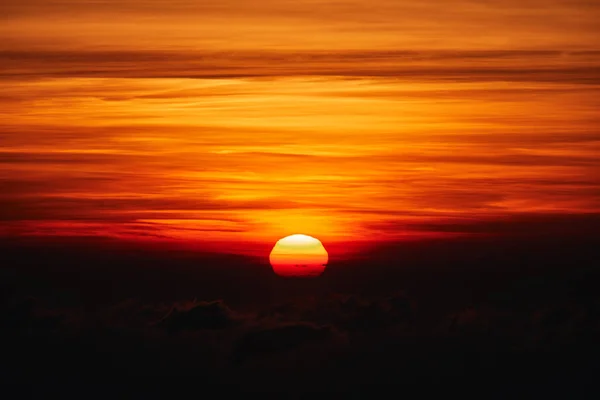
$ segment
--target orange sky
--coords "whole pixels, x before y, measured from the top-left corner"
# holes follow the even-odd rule
[[[588,215],[600,212],[600,2],[579,0],[396,1],[392,0],[271,0],[145,1],[6,0],[0,8],[0,190],[0,234],[7,236],[36,235],[91,235],[149,239],[271,243],[287,234],[306,233],[328,243],[352,240],[384,240],[454,233],[494,233],[502,221],[526,221],[573,215]]]

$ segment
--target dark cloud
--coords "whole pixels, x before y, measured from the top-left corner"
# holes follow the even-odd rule
[[[238,363],[257,356],[286,351],[306,344],[311,342],[327,340],[331,338],[333,333],[331,327],[327,326],[318,326],[307,323],[296,323],[294,324],[286,324],[274,327],[248,332],[236,343],[233,352],[233,360]]]
[[[172,308],[168,314],[156,324],[158,327],[165,328],[167,331],[175,333],[180,331],[206,329],[224,329],[233,327],[236,323],[236,319],[234,313],[221,301],[215,301],[213,302],[202,302],[195,304],[188,310],[180,310],[176,307]]]
[[[238,158],[242,155],[251,156],[259,156],[263,159],[273,158],[286,159],[310,159],[316,162],[320,159],[326,162],[337,159],[348,161],[377,161],[383,163],[420,164],[469,164],[492,165],[521,166],[587,166],[597,166],[597,157],[590,156],[569,154],[563,156],[551,155],[496,153],[498,154],[479,154],[476,147],[469,148],[474,154],[457,155],[445,153],[436,155],[434,154],[362,155],[355,156],[351,155],[305,154],[286,153],[285,150],[268,152],[259,152],[253,151],[241,152],[228,155],[232,158]],[[485,149],[483,145],[481,150]]]
[[[63,315],[44,314],[43,308],[40,313],[39,300],[30,297],[25,299],[13,298],[1,299],[3,300],[0,304],[0,328],[17,335],[21,334],[25,331],[37,331],[43,333],[56,330],[61,327],[63,320]]]
[[[301,205],[292,201],[278,201],[271,200],[238,202],[234,204],[224,201],[163,197],[153,198],[124,198],[114,197],[98,198],[74,197],[57,194],[50,196],[30,195],[24,196],[20,193],[14,193],[14,187],[12,193],[0,200],[0,220],[7,221],[29,220],[66,221],[94,221],[131,222],[141,219],[152,219],[156,217],[165,218],[159,214],[161,210],[168,210],[172,211],[171,217],[190,219],[189,213],[196,211],[251,210],[256,210],[280,208],[295,208]],[[214,216],[207,216],[202,220],[212,220],[216,222],[243,222],[233,218],[221,218]],[[220,226],[225,231],[232,228],[225,226]],[[184,230],[192,229],[188,227],[180,227]]]
[[[404,231],[408,229],[416,231],[444,233],[494,235],[517,238],[524,236],[556,236],[573,235],[583,238],[600,233],[600,214],[590,213],[571,214],[567,213],[546,213],[542,212],[534,213],[514,213],[506,215],[490,216],[477,215],[475,210],[472,215],[438,217],[437,221],[425,222],[417,220],[394,220],[394,216],[400,217],[404,213],[393,214],[382,211],[382,215],[388,216],[388,220],[364,225],[368,228],[377,230],[394,231]]]
[[[331,324],[345,332],[367,332],[375,330],[385,329],[408,323],[414,317],[415,303],[405,293],[396,293],[391,295],[371,298],[352,295],[333,295],[327,298],[315,299],[306,299],[292,303],[281,304],[267,310],[258,317],[265,320],[274,319],[310,321],[321,324]]]
[[[584,144],[587,142],[594,144],[600,142],[600,132],[592,130],[588,131],[580,131],[576,134],[565,129],[546,129],[546,134],[519,132],[505,132],[495,135],[480,135],[450,134],[443,137],[431,138],[439,140],[445,139],[451,142],[467,142],[476,145],[487,145],[510,146],[517,142],[522,146],[530,146],[554,144],[562,145],[575,144]]]
[[[545,82],[579,84],[596,84],[600,81],[598,52],[569,52],[569,62],[565,62],[563,51],[528,51],[498,52],[488,51],[452,52],[448,51],[416,52],[310,53],[291,54],[285,53],[218,53],[196,54],[169,52],[86,52],[31,52],[5,51],[0,53],[0,60],[4,66],[0,76],[4,79],[58,78],[77,77],[136,78],[197,78],[201,79],[305,76],[372,77],[428,81],[477,82],[511,81],[516,82]]]
[[[83,165],[90,164],[98,164],[103,165],[107,163],[119,163],[125,160],[131,161],[147,159],[149,157],[132,154],[126,154],[122,155],[113,153],[97,154],[73,153],[62,154],[49,152],[45,153],[23,152],[0,152],[0,164],[66,164],[64,165],[75,164]]]
[[[446,232],[473,233],[482,233],[521,236],[519,235],[565,235],[569,233],[581,236],[594,235],[600,233],[600,214],[584,214],[534,213],[518,213],[510,216],[506,216],[495,219],[485,219],[460,222],[455,220],[447,224],[429,223],[420,225],[421,229]]]

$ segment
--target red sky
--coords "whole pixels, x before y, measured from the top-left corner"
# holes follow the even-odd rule
[[[0,17],[0,165],[0,234],[6,236],[109,236],[119,238],[223,242],[224,250],[236,243],[254,241],[271,243],[291,233],[305,233],[329,242],[390,240],[457,233],[483,234],[507,231],[503,223],[517,221],[513,229],[546,229],[537,221],[564,221],[565,216],[585,218],[600,212],[600,24],[600,2],[583,0],[475,1],[309,0],[136,1],[12,0],[2,2]]]

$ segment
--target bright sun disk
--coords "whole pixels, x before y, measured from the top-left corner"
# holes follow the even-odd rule
[[[270,254],[270,262],[275,273],[281,276],[290,277],[315,277],[320,275],[324,272],[328,259],[328,254],[323,245],[318,239],[307,235],[299,234],[295,234],[281,239],[274,246]]]

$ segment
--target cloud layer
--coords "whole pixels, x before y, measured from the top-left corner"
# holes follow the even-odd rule
[[[413,4],[382,0],[375,2],[350,1],[273,2],[188,2],[99,1],[90,3],[29,0],[5,3],[0,34],[4,39],[0,52],[0,141],[1,235],[107,235],[132,238],[251,240],[271,242],[290,233],[308,233],[330,242],[378,237],[383,239],[454,232],[494,233],[493,227],[515,219],[571,215],[594,215],[599,211],[600,91],[600,49],[596,46],[598,3],[586,1],[473,2],[462,0]]]

